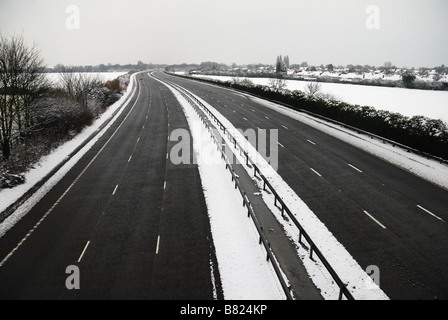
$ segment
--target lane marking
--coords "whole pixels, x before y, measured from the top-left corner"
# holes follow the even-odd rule
[[[73,187],[81,177],[98,157],[106,147],[116,134],[132,112],[138,101],[141,93],[141,88],[138,83],[138,94],[136,99],[134,103],[120,124],[109,138],[97,153],[78,176],[75,179],[72,183],[65,191],[42,217],[33,227],[21,240],[14,249],[12,249],[8,255],[0,262],[0,267],[2,267],[6,262],[23,244],[46,218],[55,208],[66,195]],[[107,126],[103,131],[108,129]]]
[[[265,116],[264,117],[269,120],[269,117]]]
[[[365,210],[363,212],[375,222],[379,225],[384,229],[386,229],[386,227],[376,219],[369,213]]]
[[[116,192],[118,187],[118,184],[117,184],[114,189],[112,195],[115,195]]]
[[[128,162],[130,162],[132,158],[132,155],[131,155],[128,160]]]
[[[363,173],[363,171],[362,171],[356,167],[352,165],[349,163],[348,164],[349,166],[355,170],[361,173]]]
[[[322,175],[312,168],[310,168],[314,173],[320,177],[322,177]]]
[[[166,188],[166,180],[164,183],[163,190],[167,189]]]
[[[77,261],[79,263],[81,260],[90,243],[90,241],[87,241],[87,242],[82,252]]]
[[[317,144],[312,141],[307,139],[307,143],[308,142],[312,144],[315,145]]]
[[[247,121],[248,121],[248,119],[244,117],[242,118]]]
[[[289,128],[287,126],[281,125],[282,127],[288,130]]]
[[[423,207],[419,205],[417,205],[418,208],[424,211],[437,219],[443,222],[445,221],[440,217],[436,215],[430,211]]]
[[[160,236],[161,235],[158,235],[156,247],[156,249],[155,253],[158,254],[159,250]]]
[[[283,145],[279,142],[277,142],[277,144],[284,148],[285,148],[284,145]]]

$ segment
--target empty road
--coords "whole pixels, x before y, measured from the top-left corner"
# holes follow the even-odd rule
[[[169,141],[170,132],[178,128],[188,129],[188,124],[179,104],[168,88],[151,78],[146,73],[137,75],[137,90],[121,116],[79,162],[20,222],[0,239],[0,299],[208,299],[221,298],[219,274],[216,269],[212,271],[210,265],[217,265],[207,212],[197,165],[172,165],[168,155],[173,142]],[[65,283],[75,284],[74,275],[78,275],[79,289],[69,289]],[[79,273],[71,272],[69,266],[77,268]]]
[[[448,195],[447,191],[376,157],[259,103],[248,95],[196,81],[168,75],[157,72],[156,76],[179,84],[206,101],[240,129],[279,129],[279,139],[278,172],[297,194],[329,229],[365,270],[369,266],[378,266],[380,273],[380,286],[391,299],[448,299],[448,255],[446,251],[448,244]]]

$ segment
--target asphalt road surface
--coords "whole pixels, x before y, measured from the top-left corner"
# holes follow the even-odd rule
[[[232,122],[235,127],[244,130],[250,128],[279,129],[279,163],[278,172],[359,263],[365,270],[370,266],[378,266],[380,286],[391,299],[448,299],[448,227],[448,192],[410,173],[322,132],[258,103],[249,96],[200,82],[167,75],[157,72],[156,76],[179,84],[205,100]]]
[[[168,158],[169,150],[173,142],[169,141],[170,132],[177,128],[189,128],[179,103],[168,89],[145,73],[137,76],[137,91],[121,116],[78,163],[25,217],[0,240],[0,299],[208,299],[221,298],[219,274],[210,267],[216,260],[206,207],[197,165],[173,166]]]
[[[210,267],[216,259],[197,165],[173,165],[169,160],[169,150],[173,143],[168,138],[172,129],[189,127],[178,102],[167,88],[144,73],[138,76],[136,93],[120,117],[68,174],[13,228],[0,241],[0,299],[205,299],[222,298],[218,271]],[[360,264],[364,268],[374,265],[380,270],[380,286],[391,299],[448,299],[448,255],[446,251],[448,243],[448,192],[365,152],[256,102],[248,96],[194,81],[170,76],[157,72],[156,76],[180,84],[213,105],[239,129],[279,129],[279,173]],[[79,272],[79,289],[68,290],[67,281],[74,275],[66,271],[68,266],[75,266]]]

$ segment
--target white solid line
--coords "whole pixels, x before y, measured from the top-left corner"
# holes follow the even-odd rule
[[[160,234],[157,239],[156,250],[156,252],[154,253],[158,254],[159,250],[160,236]]]
[[[370,214],[366,211],[364,210],[363,212],[373,220],[384,229],[386,229],[386,227],[376,219]]]
[[[112,195],[115,195],[116,192],[118,187],[118,184],[117,184],[114,189]]]
[[[307,139],[308,142],[314,145],[315,145],[317,144],[312,141]]]
[[[90,243],[90,241],[88,241],[85,246],[80,256],[77,261],[79,263],[81,260],[86,250]]]
[[[440,217],[436,215],[430,211],[419,205],[417,205],[418,208],[424,211],[437,219],[443,221],[444,223],[444,220]]]
[[[322,175],[317,172],[317,171],[312,168],[310,168],[314,173],[320,177],[322,177]]]
[[[357,171],[361,173],[362,173],[362,171],[356,167],[352,165],[349,163],[348,164],[348,165]]]
[[[283,128],[287,129],[289,128],[283,125],[281,125]]]

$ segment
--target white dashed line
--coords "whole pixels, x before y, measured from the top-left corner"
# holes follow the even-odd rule
[[[349,163],[348,164],[349,166],[355,170],[361,173],[363,173],[363,171],[362,171],[356,167],[352,165]]]
[[[430,211],[419,205],[417,205],[418,208],[424,211],[437,219],[444,222],[444,220],[440,217],[436,215]]]
[[[366,211],[364,210],[363,212],[370,218],[384,229],[386,229],[386,227],[376,219],[370,214]]]

